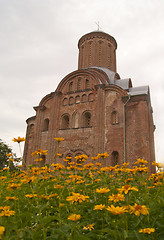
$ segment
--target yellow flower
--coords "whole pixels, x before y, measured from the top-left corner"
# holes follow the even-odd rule
[[[96,157],[91,157],[92,160],[98,160],[98,159],[97,155]]]
[[[37,197],[37,194],[26,194],[25,196],[26,198],[30,198]]]
[[[126,194],[130,191],[132,190],[137,191],[139,190],[135,187],[131,187],[131,186],[127,184],[127,185],[122,186],[122,188],[118,188],[118,190],[120,193],[124,192]]]
[[[64,187],[61,185],[54,185],[55,190],[56,189],[60,189]]]
[[[68,196],[66,199],[66,201],[71,201],[72,203],[77,202],[81,203],[81,202],[86,200],[89,199],[89,196],[85,196],[80,194],[81,193],[76,193],[72,192],[72,196]]]
[[[31,156],[43,155],[41,154],[46,155],[47,155],[48,150],[44,150],[38,149],[36,151],[31,154]]]
[[[94,224],[88,224],[84,227],[82,228],[85,230],[89,230],[90,231],[94,229],[93,225],[94,227]]]
[[[138,158],[136,162],[133,164],[147,164],[149,162],[143,159]]]
[[[7,153],[6,155],[7,157],[11,157],[13,155],[11,153]]]
[[[49,196],[44,195],[40,195],[39,198],[49,200]]]
[[[1,234],[2,236],[5,230],[5,227],[1,226],[0,227],[0,239],[2,239],[1,236]]]
[[[115,203],[119,201],[125,201],[125,198],[123,194],[114,194],[116,195],[112,194],[112,196],[109,196],[109,200],[112,201],[116,202]]]
[[[102,194],[106,193],[110,191],[110,189],[106,188],[99,188],[101,189],[96,189],[96,192]]]
[[[133,181],[133,178],[127,178],[129,179],[125,179],[125,183],[129,181]]]
[[[76,156],[75,157],[76,161],[81,162],[83,162],[87,160],[88,158],[88,156],[84,154]]]
[[[99,205],[95,205],[93,210],[103,210],[105,207],[106,206],[101,204]]]
[[[13,162],[14,162],[14,159],[10,158],[8,159]]]
[[[95,166],[94,165],[93,163],[89,163],[84,165],[84,169],[91,169]]]
[[[17,189],[20,188],[21,184],[17,184],[13,183],[11,184],[9,184],[8,187],[9,190],[13,189]]]
[[[102,181],[100,180],[102,179],[96,179],[93,181],[98,182]]]
[[[111,212],[111,213],[115,215],[119,215],[124,213],[128,211],[127,210],[126,207],[118,207],[120,206],[114,207],[112,204],[109,208],[109,205],[106,209]]]
[[[6,195],[6,201],[9,200],[18,200],[18,198],[14,197],[7,197]]]
[[[140,216],[140,214],[147,215],[149,214],[148,208],[144,205],[136,204],[136,202],[134,206],[129,206],[129,210],[130,214],[134,213],[136,216]]]
[[[69,216],[68,219],[68,220],[75,221],[79,220],[81,217],[80,215],[73,214]]]
[[[78,180],[82,180],[82,176],[77,175],[73,175],[73,174],[68,177],[73,179],[71,180],[73,181]]]
[[[10,216],[15,214],[15,211],[10,210],[10,206],[3,206],[5,207],[0,207],[1,213],[0,212],[0,217],[3,216]]]
[[[20,142],[24,142],[25,140],[25,138],[23,136],[22,138],[20,137],[16,138],[12,138],[14,139],[12,141],[20,143]]]
[[[155,232],[155,228],[144,228],[146,229],[141,229],[140,228],[139,233],[143,233],[152,234],[150,233]]]
[[[64,203],[59,203],[59,207],[63,207],[64,205]]]
[[[101,167],[101,163],[97,162],[96,161],[96,166],[97,166]]]
[[[54,138],[58,143],[65,140],[64,139],[64,138]]]
[[[151,164],[157,166],[159,168],[164,168],[164,164],[158,162],[157,164],[155,161]]]
[[[58,153],[57,154],[58,157],[62,157],[62,154]]]
[[[80,184],[81,184],[85,182],[84,180],[79,180],[75,183]]]
[[[47,197],[51,198],[57,196],[56,192],[55,194],[51,194]]]
[[[50,165],[54,167],[54,170],[61,170],[65,168],[65,166],[64,165],[60,163],[55,163],[57,164],[52,164]]]
[[[148,167],[144,167],[140,166],[141,167],[135,167],[133,170],[134,173],[139,172],[148,172]]]
[[[8,167],[4,167],[3,170],[6,171],[4,170],[9,170],[9,168]]]
[[[125,162],[127,163],[123,163],[122,167],[126,168],[129,164],[129,162]]]
[[[37,162],[40,162],[44,159],[40,158],[38,158],[33,161]]]

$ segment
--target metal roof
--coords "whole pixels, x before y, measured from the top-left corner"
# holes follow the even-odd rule
[[[137,87],[129,88],[129,95],[131,96],[140,95],[144,95],[142,94],[146,95],[144,94],[148,95],[149,93],[149,86],[141,86]]]
[[[105,72],[108,77],[110,81],[110,84],[118,86],[127,91],[128,91],[128,92],[130,96],[141,95],[145,94],[148,95],[149,93],[149,86],[142,86],[136,87],[132,87],[131,81],[132,80],[128,78],[126,79],[115,79],[115,77],[116,73],[109,69],[104,67],[100,67],[92,66],[94,67],[90,67],[86,69],[92,69],[92,68],[101,70],[101,71]],[[106,80],[106,84],[108,84],[109,86],[109,84]],[[101,82],[99,79],[100,83],[101,85]]]

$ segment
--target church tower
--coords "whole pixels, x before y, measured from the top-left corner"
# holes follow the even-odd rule
[[[78,43],[79,52],[79,56],[78,69],[82,69],[95,66],[100,67],[104,67],[116,72],[116,54],[117,44],[115,39],[111,36],[110,35],[100,31],[96,31],[98,32],[92,32],[81,37]]]
[[[34,107],[36,115],[27,119],[27,125],[26,140],[24,152],[24,158],[27,165],[35,163],[31,153],[40,148],[44,150],[48,150],[48,154],[43,157],[45,163],[51,163],[55,152],[55,137],[61,137],[65,139],[60,145],[58,152],[61,153],[63,158],[69,156],[73,158],[80,154],[84,154],[88,155],[88,162],[92,162],[91,156],[95,156],[99,153],[108,152],[109,157],[104,160],[103,165],[106,166],[118,164],[121,165],[125,162],[130,162],[131,167],[137,158],[145,158],[149,163],[149,168],[152,172],[155,170],[150,163],[155,160],[154,143],[154,128],[149,88],[149,86],[133,87],[130,78],[121,79],[116,70],[116,54],[117,44],[115,39],[107,33],[99,31],[86,34],[80,38],[78,45],[79,51],[78,70],[70,73],[61,80],[56,90],[43,98],[38,106]],[[59,162],[60,158],[55,161]]]

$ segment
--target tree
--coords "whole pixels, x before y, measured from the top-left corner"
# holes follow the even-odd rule
[[[17,169],[16,168],[12,161],[11,161],[9,159],[9,157],[5,155],[8,154],[12,154],[11,157],[13,159],[15,160],[13,161],[18,161],[18,158],[16,158],[16,154],[12,153],[12,149],[0,139],[0,170],[4,169],[2,168],[9,166],[7,165],[10,165],[10,169],[11,170]],[[10,163],[10,164],[9,163],[9,162],[10,161]]]

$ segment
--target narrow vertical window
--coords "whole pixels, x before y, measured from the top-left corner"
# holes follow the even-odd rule
[[[68,129],[69,127],[70,122],[69,121],[69,117],[70,116],[66,115],[64,117],[63,115],[61,128],[64,129]]]
[[[89,87],[89,80],[87,78],[86,81],[85,88],[88,89]]]
[[[69,85],[69,91],[73,91],[73,83],[72,81]]]
[[[112,124],[118,124],[119,123],[118,120],[118,112],[117,111],[113,111],[112,114]]]
[[[87,113],[84,113],[83,118],[83,127],[91,127],[91,114],[89,112],[85,112]]]
[[[113,151],[112,154],[112,166],[118,165],[119,163],[119,155],[117,151]]]
[[[49,119],[47,118],[48,119],[44,119],[43,126],[43,131],[48,131],[49,127]]]
[[[79,91],[81,88],[81,78],[79,78],[77,84],[77,90]]]

